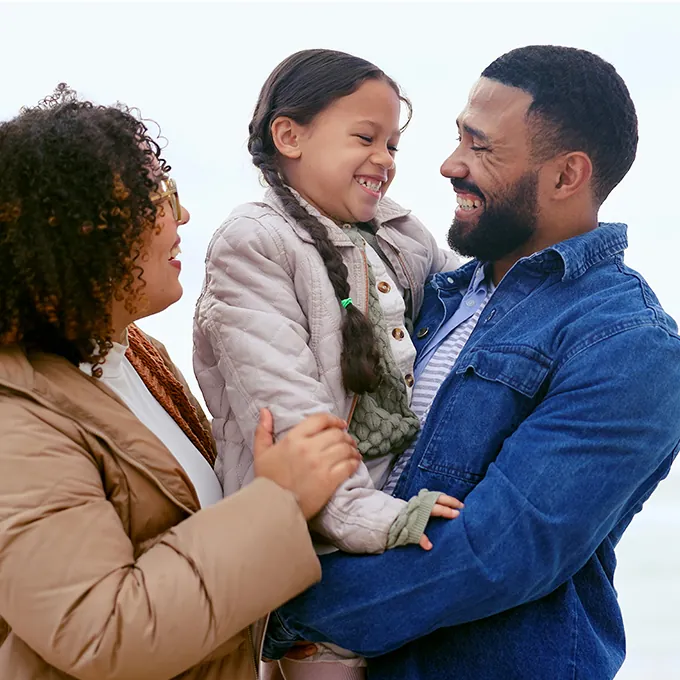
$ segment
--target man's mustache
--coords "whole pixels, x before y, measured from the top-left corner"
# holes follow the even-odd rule
[[[477,196],[484,201],[484,196],[480,189],[475,185],[467,181],[456,178],[452,178],[451,182],[453,186],[457,191],[472,194]]]

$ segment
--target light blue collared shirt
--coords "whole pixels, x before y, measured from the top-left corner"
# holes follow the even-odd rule
[[[414,373],[415,381],[419,379],[423,371],[441,344],[455,328],[475,314],[485,299],[489,290],[490,281],[487,272],[486,264],[479,262],[471,279],[468,289],[457,310],[439,329],[427,345],[425,351],[417,357]]]

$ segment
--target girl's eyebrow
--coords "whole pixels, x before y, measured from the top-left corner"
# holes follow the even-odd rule
[[[382,129],[382,126],[378,123],[370,119],[362,119],[354,123],[357,125],[366,124],[378,129]],[[396,136],[401,137],[402,132],[399,128],[395,128],[390,136]]]

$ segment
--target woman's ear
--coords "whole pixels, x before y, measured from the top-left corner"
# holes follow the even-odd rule
[[[301,126],[291,119],[283,116],[275,119],[271,125],[271,134],[273,142],[279,154],[288,159],[298,159],[302,154],[301,141],[304,130]]]

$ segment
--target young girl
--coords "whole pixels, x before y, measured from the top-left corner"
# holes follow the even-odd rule
[[[213,420],[219,455],[216,470],[228,495],[252,480],[252,442],[260,407],[269,407],[274,417],[275,437],[280,437],[310,412],[329,411],[347,420],[366,463],[336,494],[309,526],[322,542],[319,552],[337,548],[355,553],[376,553],[413,542],[429,550],[431,545],[423,532],[430,516],[454,518],[462,504],[453,498],[424,490],[408,503],[380,491],[397,457],[409,447],[419,428],[418,418],[410,409],[415,351],[409,333],[420,306],[426,277],[437,271],[455,269],[460,263],[453,253],[439,250],[433,237],[412,214],[384,196],[394,176],[402,103],[411,108],[394,81],[369,62],[344,53],[327,50],[305,50],[285,59],[264,83],[249,129],[248,149],[269,188],[262,201],[238,206],[215,234],[207,254],[205,284],[195,312],[194,368]],[[334,647],[325,647],[308,662],[285,661],[285,678],[364,678],[363,661]]]

